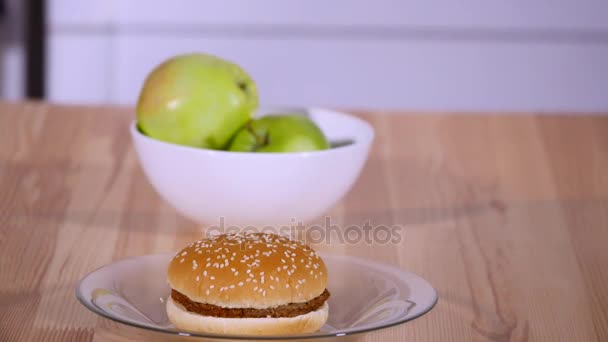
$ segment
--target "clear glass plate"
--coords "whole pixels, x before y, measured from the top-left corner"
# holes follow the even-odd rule
[[[331,294],[329,301],[329,317],[327,323],[316,333],[299,335],[279,336],[248,336],[200,334],[177,330],[167,319],[164,301],[171,291],[166,281],[166,269],[174,254],[158,254],[130,258],[102,267],[85,276],[76,287],[76,296],[82,304],[92,311],[104,317],[118,322],[137,327],[175,335],[222,339],[253,339],[262,340],[319,338],[336,337],[382,329],[412,320],[430,311],[437,302],[437,294],[431,285],[420,277],[392,266],[369,260],[347,256],[321,254],[328,269],[329,278],[328,289]]]

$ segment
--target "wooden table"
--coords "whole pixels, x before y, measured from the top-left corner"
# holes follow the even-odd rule
[[[353,190],[329,214],[334,222],[344,227],[370,220],[372,224],[397,225],[403,228],[400,244],[374,245],[318,244],[316,249],[371,258],[400,266],[427,278],[438,290],[440,301],[433,311],[414,322],[363,336],[364,341],[608,341],[608,116],[526,115],[504,116],[376,113],[359,113],[373,125],[378,133],[369,161]],[[84,274],[104,264],[130,256],[175,250],[202,235],[200,226],[177,215],[155,193],[143,175],[131,145],[126,124],[134,117],[130,109],[53,106],[41,103],[0,104],[0,341],[119,341],[131,339],[163,340],[167,337],[114,323],[92,314],[75,300],[74,285]]]

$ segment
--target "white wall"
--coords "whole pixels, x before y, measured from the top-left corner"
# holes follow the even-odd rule
[[[369,108],[438,110],[572,111],[608,111],[608,20],[608,2],[601,0],[522,0],[500,1],[466,0],[455,2],[451,0],[331,0],[286,1],[274,0],[180,1],[170,3],[159,0],[97,0],[84,2],[73,0],[51,0],[49,15],[49,56],[47,92],[52,100],[68,102],[133,104],[145,75],[157,64],[171,55],[193,51],[207,51],[233,60],[245,67],[258,82],[262,102],[269,104],[312,105]]]

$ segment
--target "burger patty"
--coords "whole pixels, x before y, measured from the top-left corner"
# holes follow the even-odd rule
[[[283,317],[293,317],[308,313],[316,310],[322,306],[331,295],[326,288],[323,293],[317,297],[307,302],[301,303],[292,303],[266,309],[244,308],[226,308],[214,305],[195,302],[191,300],[183,294],[177,291],[172,289],[171,294],[171,298],[176,302],[180,303],[188,311],[206,316],[229,318],[263,318],[270,317],[274,318]]]

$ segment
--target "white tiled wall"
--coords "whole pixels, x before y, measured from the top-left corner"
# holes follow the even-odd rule
[[[412,1],[332,0],[285,1],[275,0],[183,1],[168,3],[160,0],[98,1],[51,0],[48,78],[47,91],[53,101],[133,104],[146,73],[163,59],[175,54],[193,51],[206,51],[231,59],[244,66],[258,82],[263,103],[271,104],[314,105],[368,108],[440,110],[575,111],[608,111],[608,96],[604,95],[608,85],[608,2],[564,0],[460,1],[442,0]]]

